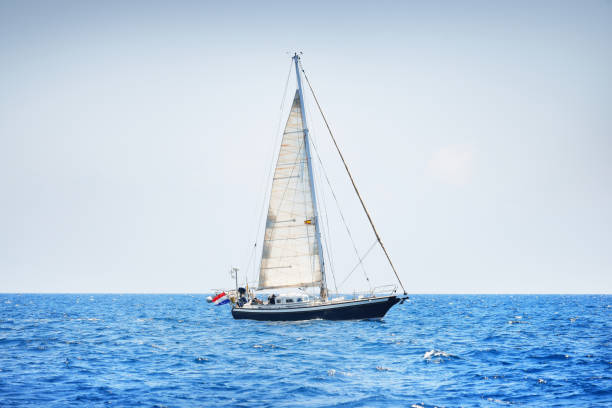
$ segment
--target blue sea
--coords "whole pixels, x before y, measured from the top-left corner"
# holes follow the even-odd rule
[[[63,407],[75,406],[162,407],[224,406],[243,407],[322,407],[591,406],[612,406],[612,296],[516,295],[415,295],[405,304],[395,306],[382,321],[309,321],[293,323],[233,321],[229,307],[206,304],[205,295],[0,295],[0,406]]]

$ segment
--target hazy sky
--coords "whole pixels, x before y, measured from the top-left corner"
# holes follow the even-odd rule
[[[281,113],[280,106],[290,64],[289,51],[302,50],[304,65],[376,223],[409,293],[612,293],[612,1],[405,2],[170,2],[0,1],[0,292],[204,292],[231,284],[227,271],[232,264],[245,269],[254,240]],[[364,253],[373,241],[342,174],[322,127],[311,107],[312,131],[331,179],[338,180],[338,196],[352,220],[359,252]],[[340,281],[355,264],[342,227],[329,224],[337,246],[335,272]],[[368,275],[378,284],[393,283],[393,275],[383,264],[368,266]],[[292,76],[287,93],[294,92]]]

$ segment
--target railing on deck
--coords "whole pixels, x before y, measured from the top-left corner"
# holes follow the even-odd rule
[[[397,285],[385,285],[381,286],[378,286],[369,291],[361,291],[359,292],[355,291],[351,294],[353,299],[366,298],[370,297],[385,296],[395,294],[397,291]]]

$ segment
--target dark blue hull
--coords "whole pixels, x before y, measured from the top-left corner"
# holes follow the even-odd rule
[[[293,321],[318,319],[333,320],[347,320],[378,319],[383,317],[388,311],[393,306],[402,300],[396,296],[387,296],[389,297],[367,299],[326,304],[284,308],[280,307],[262,307],[256,308],[242,307],[232,307],[232,316],[236,319],[247,319],[265,321]]]

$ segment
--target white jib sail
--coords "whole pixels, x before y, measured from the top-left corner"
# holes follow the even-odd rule
[[[321,285],[322,276],[319,258],[318,243],[316,239],[314,213],[310,184],[299,95],[297,91],[284,132],[272,184],[264,239],[258,289],[271,289],[275,288],[317,286]]]

